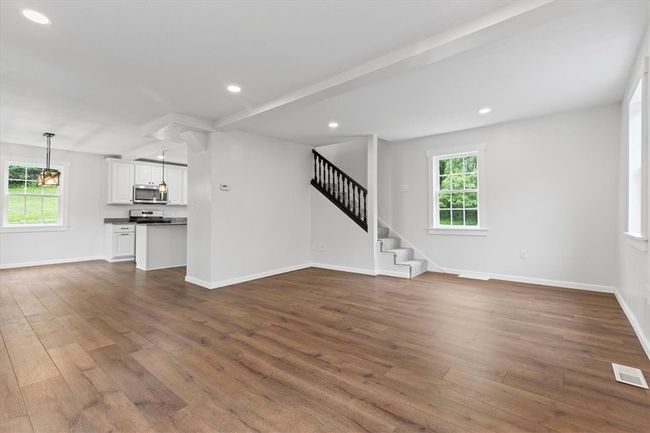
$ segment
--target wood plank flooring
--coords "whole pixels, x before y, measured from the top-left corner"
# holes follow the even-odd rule
[[[0,271],[0,430],[4,433],[33,432],[221,432],[370,433],[483,432],[650,432],[650,392],[614,382],[610,362],[640,367],[650,380],[650,364],[613,295],[494,281],[461,280],[453,276],[430,273],[408,280],[308,269],[210,291],[184,282],[184,268],[146,272],[136,270],[131,263],[108,263],[100,261]]]

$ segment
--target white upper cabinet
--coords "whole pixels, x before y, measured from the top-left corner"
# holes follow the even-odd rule
[[[154,185],[160,183],[162,179],[162,166],[157,166],[145,164],[139,164],[135,163],[135,184],[150,184]]]
[[[128,162],[108,161],[109,184],[108,193],[108,203],[124,204],[128,204],[132,203],[132,187],[134,183],[134,165]]]
[[[157,185],[162,181],[162,167],[160,164],[140,162],[124,161],[113,159],[107,159],[109,179],[108,190],[108,204],[132,204],[132,192],[134,184]],[[165,165],[165,181],[168,186],[168,204],[175,205],[183,205],[187,204],[187,168],[181,166]]]
[[[184,169],[179,167],[171,166],[167,166],[165,169],[165,181],[168,187],[168,204],[177,205],[183,204],[183,189],[184,191],[183,173]]]

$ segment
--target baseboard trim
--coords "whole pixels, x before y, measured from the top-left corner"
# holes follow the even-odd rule
[[[378,275],[378,271],[368,269],[352,267],[337,265],[318,263],[313,263],[309,265],[312,267],[330,270],[361,274],[374,276]]]
[[[378,271],[377,275],[395,277],[397,278],[410,279],[410,276],[405,274],[394,271],[381,270],[379,271]]]
[[[618,302],[635,332],[638,339],[648,358],[650,359],[650,339],[645,334],[639,323],[629,307],[620,293],[616,288],[614,293]]]
[[[85,257],[78,257],[74,258],[58,259],[38,261],[24,262],[20,263],[0,264],[0,269],[7,269],[27,267],[61,264],[98,260],[102,260],[105,258],[101,256],[87,256]]]
[[[110,263],[124,262],[127,261],[135,261],[135,257],[133,256],[129,256],[131,257],[113,258],[108,258],[104,257],[104,260]]]
[[[565,288],[606,293],[614,293],[615,291],[614,287],[610,286],[557,280],[502,274],[479,272],[472,270],[445,268],[444,273],[461,274],[466,274],[468,273],[487,278],[492,279],[523,283]]]
[[[294,271],[311,267],[310,263],[290,266],[253,274],[246,275],[229,279],[211,282],[192,277],[188,275],[185,276],[185,281],[209,289],[214,289],[224,287],[249,281],[276,275]]]

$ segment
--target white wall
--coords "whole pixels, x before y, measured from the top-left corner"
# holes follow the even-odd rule
[[[636,84],[638,78],[636,74],[642,66],[643,58],[650,55],[650,27],[645,36],[633,68],[624,100],[622,104],[621,115],[619,187],[619,208],[617,231],[617,236],[619,252],[619,267],[617,287],[619,298],[636,330],[637,334],[642,341],[647,354],[650,358],[650,287],[650,258],[647,242],[634,242],[623,234],[627,229],[628,167],[627,169],[628,155],[627,151],[628,133],[627,96]],[[646,202],[650,204],[650,187],[646,178],[646,190],[648,197]],[[647,149],[646,155],[650,167],[650,149]],[[647,134],[644,145],[648,148]]]
[[[390,167],[392,179],[390,187],[380,190],[380,217],[436,264],[445,268],[548,280],[610,290],[616,284],[617,216],[617,170],[620,111],[618,104],[604,107],[581,110],[403,142],[382,143],[379,166],[383,168],[381,175]],[[487,182],[481,186],[481,194],[487,194],[488,207],[481,210],[489,222],[487,237],[471,236],[429,235],[427,230],[428,220],[428,188],[426,152],[431,149],[486,143],[485,173]],[[528,260],[520,260],[520,250],[527,250]],[[402,185],[409,187],[407,192],[399,192]]]
[[[377,144],[376,137],[364,137],[363,139],[348,143],[352,148],[347,152],[343,147],[345,143],[319,147],[317,150],[336,165],[347,172],[351,176],[356,175],[355,180],[367,187],[368,193],[367,201],[368,233],[354,222],[318,190],[311,188],[311,230],[312,260],[316,265],[338,269],[344,269],[373,274],[375,273],[376,209],[377,158],[376,154]],[[359,177],[365,173],[365,178]]]
[[[241,132],[213,133],[210,138],[210,147],[205,156],[189,155],[190,187],[188,225],[188,280],[197,279],[214,287],[242,280],[262,274],[310,264],[310,201],[311,149],[307,146]],[[200,262],[208,254],[210,270],[209,276]],[[193,189],[210,177],[209,191],[204,186],[197,192]],[[219,184],[230,184],[230,191],[220,191]],[[205,215],[208,197],[211,197],[209,218]]]
[[[368,185],[367,180],[368,173],[367,160],[367,138],[363,137],[354,140],[317,147],[315,150],[363,186],[367,188]]]
[[[0,265],[4,267],[20,264],[63,261],[99,257],[102,251],[102,229],[103,219],[102,208],[97,192],[105,181],[99,176],[103,163],[102,155],[65,151],[53,149],[52,154],[53,164],[68,162],[70,166],[68,173],[64,173],[63,181],[68,191],[68,217],[69,228],[64,231],[32,232],[13,232],[0,234]],[[44,160],[46,149],[38,147],[1,143],[0,153],[1,157],[10,156]],[[0,179],[4,179],[4,173],[0,173]]]

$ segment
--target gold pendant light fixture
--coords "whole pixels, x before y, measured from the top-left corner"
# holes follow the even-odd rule
[[[166,151],[162,151],[162,180],[160,184],[159,185],[159,191],[162,199],[166,198],[167,191],[168,189],[164,179],[165,179],[164,174],[165,176],[165,155]]]
[[[60,182],[60,172],[55,169],[51,169],[50,165],[51,143],[51,139],[55,134],[47,132],[43,134],[47,139],[46,164],[45,168],[42,171],[37,177],[37,186],[42,187],[58,187]]]

